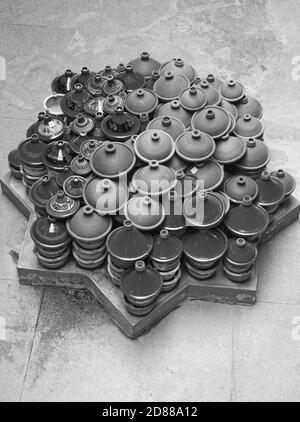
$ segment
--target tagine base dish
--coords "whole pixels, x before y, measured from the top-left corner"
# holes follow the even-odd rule
[[[53,286],[70,289],[88,290],[97,301],[102,305],[119,328],[130,338],[135,338],[146,332],[156,323],[178,306],[186,299],[193,299],[233,304],[250,305],[255,304],[258,280],[256,269],[251,279],[245,283],[238,284],[230,281],[224,274],[221,265],[215,276],[210,279],[201,281],[196,280],[184,271],[180,281],[175,289],[167,293],[162,293],[159,297],[153,311],[142,317],[136,317],[126,311],[122,294],[119,288],[113,284],[106,271],[106,265],[93,271],[81,269],[72,257],[65,266],[57,270],[49,270],[42,267],[39,263],[33,251],[34,244],[30,235],[30,226],[35,216],[34,210],[26,192],[25,187],[20,180],[15,179],[9,172],[3,176],[0,180],[3,193],[8,197],[25,217],[29,220],[19,258],[17,266],[20,283],[28,285]],[[266,241],[299,217],[300,203],[292,196],[274,216],[273,222],[262,240]]]

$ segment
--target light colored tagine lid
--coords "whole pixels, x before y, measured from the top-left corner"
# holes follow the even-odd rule
[[[159,234],[153,238],[153,248],[150,257],[157,261],[161,262],[179,259],[181,255],[183,250],[183,246],[181,240],[176,237],[176,236],[169,234],[168,230],[162,229]]]
[[[228,240],[225,234],[219,229],[212,229],[208,230],[195,230],[188,233],[185,237],[183,243],[183,251],[185,256],[190,259],[202,263],[206,263],[213,262],[222,258],[225,253],[227,249],[228,244]]]
[[[261,121],[258,119],[254,117],[249,114],[245,114],[245,115],[237,120],[233,133],[237,136],[239,136],[245,138],[259,138],[263,135],[264,131],[264,127]]]
[[[171,136],[164,132],[159,130],[148,130],[141,133],[137,138],[134,144],[134,150],[138,158],[145,162],[149,162],[155,160],[160,163],[170,160],[173,155],[175,151],[175,144]]]
[[[181,106],[188,111],[193,112],[197,111],[203,108],[207,103],[207,98],[206,94],[204,90],[195,86],[186,89],[180,94],[179,99]]]
[[[180,101],[176,99],[171,101],[164,104],[159,105],[155,112],[155,116],[165,116],[174,117],[181,121],[184,125],[186,129],[188,127],[192,124],[191,123],[192,114],[181,106]]]
[[[147,130],[161,130],[165,132],[171,136],[174,141],[178,138],[178,136],[185,132],[185,127],[183,123],[178,119],[174,117],[168,116],[159,116],[150,121],[147,126]]]
[[[141,75],[145,78],[147,79],[151,78],[153,70],[154,71],[159,71],[161,65],[156,59],[152,58],[148,52],[142,52],[139,57],[136,58],[130,61],[128,64],[132,66],[133,70]]]
[[[213,139],[207,134],[196,129],[186,132],[180,135],[176,141],[176,153],[183,159],[195,163],[205,161],[213,155],[215,151],[216,145]]]
[[[235,103],[239,101],[243,98],[245,94],[245,90],[244,86],[240,83],[231,79],[227,82],[224,82],[219,88],[221,96],[227,101],[233,103]]]
[[[262,141],[252,138],[246,140],[247,148],[245,155],[236,163],[235,162],[236,167],[242,170],[256,170],[263,169],[267,165],[270,160],[270,155],[269,150],[266,144]]]
[[[286,196],[291,195],[295,189],[296,188],[296,184],[295,180],[291,174],[286,171],[282,169],[280,169],[271,173],[271,176],[276,177],[279,179],[284,186],[286,191]]]
[[[210,159],[205,162],[201,163],[197,163],[197,165],[191,166],[187,171],[187,175],[191,175],[197,178],[203,185],[200,189],[209,190],[215,190],[220,186],[223,181],[224,177],[224,171],[223,166],[213,159]]]
[[[277,205],[282,202],[286,195],[284,184],[279,180],[281,179],[271,176],[270,172],[266,170],[262,172],[261,177],[257,181],[258,191],[258,195],[256,201],[259,205],[268,207]]]
[[[124,220],[123,226],[117,228],[109,234],[106,244],[109,254],[115,258],[128,261],[136,261],[141,259],[145,259],[150,253],[152,249],[153,245],[153,240],[151,234],[141,231],[135,227],[130,220]]]
[[[85,203],[90,206],[94,209],[101,215],[116,215],[124,206],[128,198],[128,189],[126,184],[121,181],[115,181],[107,178],[103,179],[95,177],[89,180],[88,180],[84,187],[83,195]]]
[[[207,106],[212,106],[219,105],[222,99],[220,94],[218,90],[206,80],[201,80],[200,85],[194,85],[198,87],[198,86],[205,92],[207,99]]]
[[[185,76],[191,83],[197,76],[196,72],[192,65],[189,64],[185,62],[180,58],[175,58],[170,61],[165,63],[161,65],[160,71],[161,75],[165,74],[166,72],[171,71],[175,75],[179,74]]]
[[[236,105],[227,101],[223,99],[221,100],[220,106],[232,115],[235,121],[237,120],[239,116],[238,115],[238,111]]]
[[[82,242],[88,242],[97,241],[103,239],[108,235],[111,230],[112,226],[112,219],[108,216],[101,216],[91,207],[87,205],[80,208],[76,213],[71,219],[67,221],[66,226],[67,229],[72,238]]]
[[[187,88],[188,88],[190,84],[188,79],[184,76],[180,74],[175,74],[171,71],[167,71],[154,83],[153,90],[158,97],[160,101],[165,102],[171,101],[177,99],[182,91]]]
[[[210,106],[203,109],[195,113],[192,118],[192,125],[193,129],[197,129],[210,135],[213,139],[217,139],[222,137],[227,134],[231,126],[231,121],[230,116],[228,112],[222,108],[217,106]]]
[[[58,140],[62,138],[66,130],[66,125],[64,121],[49,114],[46,114],[44,119],[38,121],[35,127],[35,130],[39,137],[43,142],[48,143]]]
[[[153,230],[161,225],[165,217],[165,213],[163,208],[161,204],[157,201],[148,196],[134,196],[127,202],[124,208],[124,214],[127,220],[131,220],[133,225],[138,229],[148,231]]]
[[[146,166],[138,169],[133,176],[132,181],[132,185],[135,190],[140,193],[144,195],[157,196],[165,194],[175,187],[176,183],[177,183],[176,174],[174,170],[164,165],[160,164],[156,161],[152,161]]]
[[[231,164],[238,161],[245,155],[247,147],[246,142],[242,139],[235,136],[230,136],[228,134],[221,138],[216,141],[216,148],[212,158],[216,159],[220,164]]]
[[[238,114],[238,118],[242,118],[245,114],[249,114],[254,117],[260,120],[263,115],[263,108],[261,104],[258,100],[253,97],[249,96],[244,96],[236,105],[237,110]]]
[[[242,203],[244,196],[248,195],[253,201],[257,197],[258,193],[258,187],[256,182],[251,178],[247,176],[241,175],[237,175],[231,177],[224,182],[223,190],[229,198],[231,202],[239,204]]]
[[[217,78],[214,74],[210,73],[209,73],[206,78],[207,81],[213,86],[217,89],[219,89],[222,84],[223,83],[221,79]]]
[[[246,195],[243,199],[242,203],[230,209],[226,216],[225,215],[224,223],[227,229],[236,236],[245,237],[245,238],[254,237],[261,235],[267,228],[269,223],[269,217],[267,212],[261,206],[253,204],[253,200],[250,196]]]
[[[224,217],[225,213],[225,208],[223,202],[218,195],[212,192],[205,192],[201,191],[195,196],[189,198],[185,200],[183,210],[187,225],[203,229],[208,229],[216,226],[220,224]]]
[[[140,89],[134,90],[127,95],[125,102],[125,107],[127,111],[133,114],[138,115],[142,113],[146,113],[150,114],[155,110],[158,104],[158,99],[156,95],[153,91],[143,88],[138,88]]]
[[[97,148],[94,152],[90,160],[90,164],[93,171],[96,175],[105,178],[113,179],[121,177],[127,174],[134,167],[136,159],[133,150],[129,146],[124,143],[118,142],[105,142]]]

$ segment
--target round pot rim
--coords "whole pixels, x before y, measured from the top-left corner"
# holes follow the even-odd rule
[[[244,238],[255,237],[260,235],[266,230],[268,226],[270,221],[268,212],[261,206],[256,204],[252,204],[255,206],[259,208],[259,210],[262,210],[266,217],[266,223],[263,228],[262,227],[259,231],[253,232],[242,232],[238,230],[234,229],[230,227],[225,223],[226,228],[232,233],[239,236],[240,237]]]
[[[124,104],[125,107],[128,112],[136,116],[138,116],[140,113],[129,108],[127,103],[128,101],[128,96],[132,94],[133,92],[138,90],[141,89],[148,92],[155,97],[155,105],[147,110],[145,112],[149,114],[153,113],[157,107],[159,103],[158,97],[156,93],[153,91],[147,88],[139,88],[137,89],[132,91],[126,96]]]
[[[179,151],[178,148],[178,141],[184,136],[185,136],[188,131],[187,131],[178,136],[178,137],[175,142],[175,151],[178,156],[184,160],[188,162],[190,162],[199,163],[207,160],[211,157],[212,157],[216,149],[216,145],[215,142],[213,142],[213,148],[211,152],[205,156],[201,158],[194,158],[186,156]],[[205,133],[211,140],[214,141],[214,139],[209,135]],[[201,131],[201,133],[204,133],[204,132]]]
[[[221,223],[224,218],[225,214],[225,206],[222,200],[213,192],[208,192],[212,195],[218,199],[221,204],[222,210],[220,217],[214,222],[213,223],[205,224],[195,224],[192,219],[189,218],[184,215],[185,219],[190,223],[192,227],[196,227],[200,229],[207,230],[211,228],[213,228],[217,226]],[[185,208],[186,203],[192,198],[188,197],[184,202],[183,207],[183,211]]]
[[[181,107],[185,109],[186,111],[195,112],[199,111],[206,107],[207,106],[207,102],[208,100],[206,94],[205,95],[206,99],[204,104],[200,107],[187,107],[184,105],[183,104],[181,98],[183,93],[191,88],[191,86],[187,88],[186,88],[181,92],[179,96],[179,100]],[[205,93],[205,91],[201,88],[199,88],[196,86],[195,88]]]
[[[199,113],[206,109],[211,108],[216,108],[221,110],[227,114],[229,119],[229,122],[225,130],[220,134],[212,136],[213,135],[208,135],[214,140],[222,137],[226,134],[227,134],[230,129],[232,125],[231,118],[229,112],[223,108],[218,105],[208,105],[210,106],[206,106],[202,109],[194,113],[191,119],[191,125],[194,131],[195,128],[196,130],[194,123],[198,113]]]
[[[196,258],[191,255],[188,253],[183,249],[183,254],[189,258],[190,259],[200,263],[205,263],[216,262],[222,258],[225,254],[227,250],[229,241],[226,235],[223,231],[218,228],[214,228],[213,230],[217,231],[222,237],[225,242],[225,246],[226,246],[222,252],[218,255],[215,257],[207,259]]]
[[[64,94],[53,92],[53,93],[49,95],[45,98],[43,102],[43,106],[44,110],[52,116],[56,117],[63,116],[64,114],[63,110],[61,108],[61,113],[58,114],[56,113],[51,112],[49,106],[48,108],[47,103],[49,100],[50,99],[54,97],[54,98],[61,97],[61,99],[66,95]]]
[[[164,133],[163,134],[163,136],[167,136],[172,142],[171,143],[172,146],[171,151],[168,156],[162,159],[155,159],[159,164],[164,163],[170,160],[173,156],[175,152],[175,142],[171,136],[166,132],[162,130],[158,129],[159,130],[152,129],[148,129],[154,132]],[[143,156],[138,150],[137,143],[138,145],[139,139],[143,139],[139,136],[145,134],[145,132],[142,132],[137,138],[134,143],[134,152],[137,157],[142,161],[148,163],[149,163],[154,160],[152,159],[148,159]]]
[[[159,204],[161,208],[162,214],[160,220],[155,224],[151,226],[146,227],[141,225],[137,224],[129,218],[127,211],[129,203],[136,198],[134,197],[133,197],[128,201],[127,201],[124,207],[124,214],[126,218],[127,219],[132,221],[133,226],[142,231],[149,231],[153,230],[161,225],[165,218],[165,211],[162,205],[160,204]]]
[[[188,85],[187,87],[182,89],[178,94],[177,96],[173,97],[164,97],[158,94],[156,90],[157,83],[159,80],[158,78],[157,82],[156,80],[153,86],[153,90],[157,96],[160,101],[165,102],[169,102],[174,100],[179,99],[179,97],[182,91],[190,86],[190,82],[188,78],[184,75],[180,74],[176,74],[176,75],[180,75],[182,77],[187,81]]]
[[[241,204],[242,202],[242,198],[241,200],[237,200],[234,198],[233,198],[226,192],[225,191],[227,185],[231,179],[235,178],[239,175],[235,175],[229,178],[230,179],[225,180],[223,187],[224,192],[222,193],[226,194],[230,201],[231,202],[235,204]],[[248,195],[252,197],[253,202],[257,196],[259,192],[259,190],[257,184],[256,185],[256,191],[254,196]],[[241,175],[241,177],[250,177],[245,175]],[[251,180],[253,180],[252,178]]]
[[[222,86],[226,84],[226,82],[223,82],[219,89],[221,97],[225,100],[230,103],[234,103],[233,104],[238,102],[243,98],[244,98],[246,91],[245,87],[243,85],[243,90],[239,97],[237,97],[234,99],[232,99],[228,98],[221,93],[221,90]],[[242,86],[241,83],[240,85]]]
[[[110,216],[107,216],[109,220],[109,225],[105,232],[99,236],[97,237],[91,238],[78,236],[76,233],[74,233],[70,227],[70,222],[68,219],[66,223],[66,228],[69,234],[73,239],[78,240],[82,242],[87,242],[91,243],[96,242],[100,240],[105,239],[110,232],[112,227],[112,220]]]

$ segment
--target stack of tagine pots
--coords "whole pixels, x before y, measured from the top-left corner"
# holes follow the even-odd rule
[[[31,228],[37,259],[42,266],[53,269],[62,267],[71,259],[74,266],[97,272],[102,266],[124,297],[124,305],[128,311],[136,315],[145,315],[155,307],[160,296],[177,287],[184,276],[213,283],[216,274],[237,283],[247,282],[252,276],[260,240],[295,188],[295,179],[284,169],[269,169],[271,157],[262,120],[263,108],[257,99],[249,95],[241,83],[230,78],[224,81],[214,74],[201,75],[194,66],[181,58],[158,60],[145,51],[128,62],[121,60],[114,66],[108,63],[99,64],[98,69],[65,70],[52,81],[50,95],[43,101],[44,109],[28,128],[25,137],[7,158],[13,178],[22,179],[37,217]]]

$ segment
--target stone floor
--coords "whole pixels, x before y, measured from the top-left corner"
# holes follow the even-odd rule
[[[15,266],[16,254],[21,243],[26,222],[7,199],[1,194],[0,211],[0,401],[83,400],[132,400],[275,401],[300,400],[300,265],[299,257],[300,237],[299,223],[293,224],[264,247],[260,258],[258,303],[253,308],[198,302],[187,302],[168,316],[147,334],[132,342],[123,335],[100,307],[86,300],[79,300],[63,291],[20,286]],[[217,0],[208,2],[204,0],[107,0],[67,1],[1,0],[0,16],[0,118],[2,145],[0,157],[1,173],[7,170],[7,154],[22,138],[27,127],[41,109],[43,98],[50,93],[50,81],[54,75],[68,67],[76,70],[85,65],[98,70],[106,64],[116,65],[121,61],[125,62],[146,49],[160,60],[179,56],[196,66],[201,76],[211,71],[225,78],[241,79],[250,92],[262,100],[265,110],[266,140],[271,148],[273,168],[283,167],[294,175],[298,183],[295,195],[300,199],[300,46],[300,5],[298,0]]]

